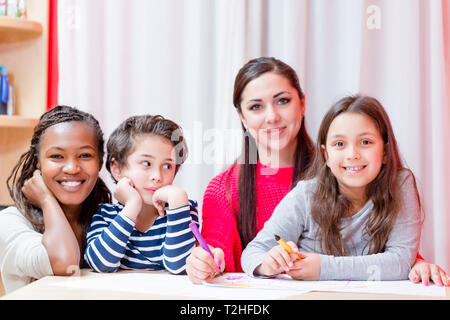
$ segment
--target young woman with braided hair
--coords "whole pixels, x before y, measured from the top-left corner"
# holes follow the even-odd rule
[[[0,212],[0,270],[5,289],[8,293],[36,279],[49,275],[68,275],[81,266],[86,266],[82,254],[86,245],[86,231],[97,208],[100,203],[111,202],[111,193],[98,175],[103,163],[104,147],[103,133],[98,122],[92,115],[68,106],[57,106],[42,115],[35,127],[29,149],[22,155],[12,171],[7,181],[8,188],[15,205]]]

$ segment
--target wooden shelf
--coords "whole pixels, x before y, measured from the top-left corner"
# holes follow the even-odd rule
[[[14,116],[0,115],[0,128],[34,128],[34,127],[38,121],[38,120],[39,119],[20,116]]]
[[[40,36],[43,31],[43,27],[41,23],[34,21],[5,16],[0,16],[0,35],[1,43],[8,43],[24,41],[32,39]]]
[[[0,64],[8,67],[9,80],[14,87],[14,116],[0,115],[0,205],[7,206],[13,204],[6,186],[6,181],[13,168],[23,153],[28,150],[38,118],[46,111],[47,95],[48,51],[49,29],[48,23],[49,19],[49,0],[27,0],[27,11],[28,19],[0,16]]]

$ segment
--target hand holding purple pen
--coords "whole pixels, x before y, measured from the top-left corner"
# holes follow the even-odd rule
[[[210,254],[210,255],[214,260],[214,256],[206,242],[200,232],[195,222],[191,222],[189,225],[189,226],[193,233],[195,237],[199,243],[202,248]],[[222,275],[222,273],[220,269],[220,263],[216,265],[216,273]]]

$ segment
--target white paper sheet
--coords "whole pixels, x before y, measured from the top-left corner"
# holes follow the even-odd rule
[[[250,277],[241,273],[227,273],[222,276],[214,279],[208,283],[203,284],[209,286],[228,288],[263,289],[268,290],[285,290],[296,291],[298,294],[313,291],[326,291],[349,292],[362,293],[393,294],[406,295],[446,297],[446,288],[433,285],[427,286],[420,284],[415,284],[408,280],[400,281],[296,281],[286,275],[281,275],[275,278],[263,279]]]
[[[337,284],[327,291],[351,292],[358,293],[392,294],[421,296],[440,297],[446,297],[446,291],[445,287],[441,287],[434,285],[425,286],[422,284],[415,284],[408,280],[401,281],[355,281],[341,282],[341,284]],[[339,285],[344,285],[344,287],[339,287]]]
[[[129,273],[119,272],[108,276],[90,277],[71,277],[52,285],[71,288],[94,290],[102,290],[186,297],[185,298],[247,300],[279,299],[314,291],[327,291],[384,294],[414,295],[419,296],[445,297],[446,293],[445,288],[432,285],[427,287],[421,284],[415,284],[407,280],[403,281],[300,281],[292,280],[288,275],[281,275],[276,278],[263,279],[250,277],[242,273],[227,273],[203,285],[195,285],[191,283],[187,276],[179,276],[159,272],[151,273],[133,272]]]
[[[107,276],[91,277],[72,277],[51,285],[63,287],[91,290],[103,290],[119,292],[127,292],[147,294],[153,294],[173,296],[177,296],[195,299],[216,299],[239,300],[268,300],[285,298],[294,295],[301,294],[302,292],[290,290],[270,290],[252,289],[240,290],[224,288],[212,287],[201,285],[195,285],[191,283],[187,276],[172,275],[168,273],[138,273],[124,273],[118,272]]]

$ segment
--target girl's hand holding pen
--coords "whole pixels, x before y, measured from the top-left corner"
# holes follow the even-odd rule
[[[264,256],[262,264],[255,269],[255,274],[259,275],[272,276],[280,273],[284,271],[288,273],[290,269],[295,266],[294,261],[298,263],[302,262],[297,260],[299,257],[302,258],[302,254],[298,250],[297,245],[291,241],[287,242],[293,253],[288,253],[282,245],[278,245],[269,250],[265,256]]]
[[[320,278],[321,263],[319,254],[309,253],[300,253],[296,244],[292,241],[286,242],[280,237],[274,234],[276,240],[279,244],[271,249],[264,257],[262,264],[255,269],[255,274],[259,275],[272,276],[280,273],[284,271],[295,280],[319,280]]]

